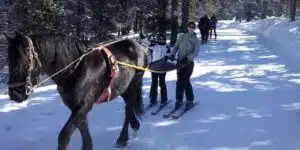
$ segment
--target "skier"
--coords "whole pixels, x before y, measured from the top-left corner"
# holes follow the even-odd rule
[[[150,99],[150,105],[153,105],[157,103],[157,93],[158,79],[161,91],[161,103],[162,105],[167,103],[168,100],[167,95],[167,90],[165,80],[166,73],[151,73],[152,77],[152,80],[150,93],[149,97]],[[164,59],[168,52],[169,53],[170,53],[170,49],[169,48],[166,44],[166,38],[164,35],[160,34],[158,34],[157,40],[156,44],[149,48],[152,52],[152,54],[150,58],[150,67],[151,69],[151,65],[155,63]]]
[[[210,40],[212,37],[212,31],[214,31],[215,40],[217,38],[216,27],[217,21],[217,19],[214,13],[211,17],[211,22],[210,35]]]
[[[208,43],[207,42],[209,34],[210,26],[210,19],[209,19],[207,14],[206,14],[199,20],[198,25],[198,27],[200,31],[202,40],[202,44]]]
[[[176,59],[175,58],[175,55],[178,51],[177,58],[177,63],[180,68],[181,65],[181,68],[177,69],[177,73],[176,92],[176,98],[175,109],[180,107],[182,105],[183,101],[184,91],[186,95],[187,104],[186,102],[186,109],[187,109],[193,106],[194,96],[192,86],[190,82],[190,78],[193,72],[194,64],[194,59],[198,56],[200,44],[200,41],[194,31],[196,26],[194,22],[189,22],[188,25],[188,32],[185,33],[180,36],[172,49],[171,53],[166,57],[172,60]]]

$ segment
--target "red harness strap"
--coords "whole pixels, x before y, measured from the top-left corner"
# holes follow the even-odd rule
[[[110,82],[107,88],[103,91],[101,95],[96,102],[97,103],[101,103],[106,102],[110,100],[111,100],[111,87],[114,82],[116,78],[117,76],[118,78],[119,72],[119,68],[114,56],[111,52],[110,50],[105,47],[101,50],[105,50],[104,51],[107,56],[109,61],[109,64],[111,72],[110,78],[111,76]]]

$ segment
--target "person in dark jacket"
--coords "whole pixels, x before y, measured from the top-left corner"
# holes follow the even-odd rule
[[[161,104],[166,104],[168,99],[167,96],[167,90],[165,81],[166,73],[151,73],[152,77],[152,81],[151,85],[150,94],[149,99],[150,97],[150,104],[156,104],[157,102],[157,95],[158,79],[161,91]],[[150,58],[149,57],[150,68],[152,64],[163,59],[164,59],[168,52],[169,53],[170,53],[170,49],[169,48],[166,44],[166,38],[164,35],[160,34],[159,34],[157,38],[157,40],[156,44],[148,48],[150,48],[152,52],[152,54]]]
[[[216,27],[217,21],[217,19],[214,13],[211,17],[211,20],[210,18],[211,22],[210,35],[210,40],[212,37],[212,31],[214,31],[214,35],[215,39],[217,38]]]
[[[175,55],[177,52],[177,62],[179,69],[177,69],[177,73],[176,92],[176,99],[175,108],[177,108],[181,106],[183,102],[183,97],[185,92],[187,102],[185,107],[189,107],[193,105],[194,99],[194,95],[192,86],[190,82],[190,78],[193,72],[194,66],[194,59],[198,56],[200,45],[200,41],[194,31],[196,26],[194,22],[189,22],[188,25],[188,32],[181,35],[176,42],[174,46],[171,50],[171,52],[168,56],[168,58],[173,59],[175,59]]]
[[[207,42],[209,34],[210,26],[210,19],[209,19],[207,14],[206,14],[199,20],[198,25],[198,27],[200,31],[202,40],[202,44],[208,43]]]

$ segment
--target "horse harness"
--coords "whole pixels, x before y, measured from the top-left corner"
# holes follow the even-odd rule
[[[110,81],[108,87],[105,89],[104,90],[100,96],[96,101],[96,103],[101,103],[106,102],[111,100],[111,94],[112,96],[111,88],[114,83],[115,79],[119,76],[119,67],[115,57],[108,48],[107,48],[103,46],[99,45],[99,50],[103,50],[108,60],[108,64],[110,69]]]

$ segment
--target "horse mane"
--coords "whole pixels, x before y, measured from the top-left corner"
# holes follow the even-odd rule
[[[69,36],[64,34],[58,33],[49,33],[45,34],[34,34],[30,36],[33,42],[35,49],[39,54],[40,59],[42,62],[42,64],[50,65],[54,67],[52,68],[60,69],[66,66],[71,62],[80,57],[87,49],[87,44],[77,38]]]

